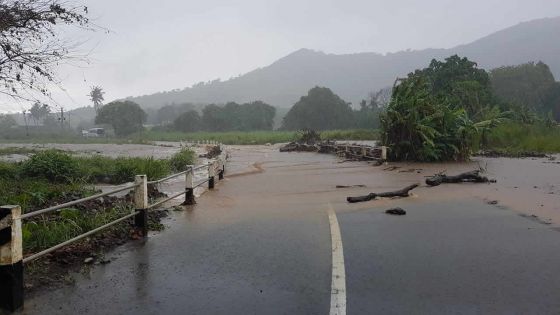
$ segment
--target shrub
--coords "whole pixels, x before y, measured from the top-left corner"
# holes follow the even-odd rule
[[[169,159],[169,163],[172,170],[178,172],[186,170],[187,165],[191,165],[194,164],[195,160],[195,152],[190,149],[186,148],[182,148],[179,152],[175,154]]]
[[[13,179],[17,176],[18,170],[17,165],[14,163],[0,161],[0,179]]]
[[[77,163],[69,154],[61,152],[57,150],[45,150],[47,151],[42,151],[32,156],[21,165],[21,170],[23,175],[33,177],[46,179],[55,182],[70,182],[80,175]]]

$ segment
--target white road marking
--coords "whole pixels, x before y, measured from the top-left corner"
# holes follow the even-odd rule
[[[331,294],[331,302],[330,315],[346,315],[346,291],[345,270],[343,248],[340,230],[336,214],[331,204],[329,203],[328,213],[330,225],[332,250],[332,271]]]

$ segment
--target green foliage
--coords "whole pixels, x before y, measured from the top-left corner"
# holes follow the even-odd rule
[[[429,92],[434,99],[434,101],[451,106],[456,109],[460,108],[465,109],[470,118],[476,120],[485,107],[494,103],[494,98],[492,92],[489,76],[485,70],[477,68],[477,64],[465,58],[460,58],[456,54],[442,61],[432,60],[428,68],[420,70],[416,70],[414,75],[422,77],[427,81]]]
[[[166,105],[157,110],[157,123],[163,125],[167,125],[174,122],[176,118],[187,112],[192,111],[195,109],[194,105],[189,103],[185,103],[181,104],[174,104]]]
[[[230,145],[247,145],[284,143],[294,141],[298,138],[296,131],[276,131],[230,132],[197,132],[191,133],[148,131],[142,135],[151,141],[196,141],[213,140]],[[376,130],[356,129],[349,129],[345,130],[332,130],[320,132],[325,139],[342,140],[375,140],[379,139],[379,135]]]
[[[355,127],[362,129],[374,129],[379,128],[379,116],[382,111],[380,107],[377,102],[377,96],[372,96],[369,101],[363,100],[360,104],[360,109],[353,112],[354,115]],[[380,91],[378,95],[382,92]]]
[[[77,181],[70,183],[54,183],[45,179],[39,178],[28,178],[21,175],[18,164],[12,163],[0,162],[0,204],[15,204],[20,205],[25,212],[46,206],[49,202],[54,201],[63,200],[68,197],[79,198],[92,192],[83,182]]]
[[[330,130],[321,132],[321,138],[331,140],[379,140],[380,136],[378,130],[366,129],[348,129],[346,130]]]
[[[143,130],[143,124],[146,120],[147,115],[140,107],[138,104],[130,101],[115,101],[104,106],[99,110],[95,119],[95,124],[108,124],[112,126],[117,136],[126,136]]]
[[[530,112],[534,112],[546,117],[547,113],[553,113],[554,118],[560,122],[560,82],[556,82],[554,77],[548,66],[541,62],[536,63],[530,62],[523,65],[502,67],[492,70],[490,73],[494,94],[503,101],[513,105],[512,109],[521,114],[519,118],[523,123],[534,122],[534,117],[530,117]]]
[[[101,107],[102,107],[104,99],[104,95],[105,93],[101,87],[99,86],[91,86],[89,96],[94,106],[95,111],[98,112]]]
[[[213,140],[218,141],[224,144],[235,145],[243,145],[290,142],[295,139],[295,132],[281,131],[261,131],[243,132],[239,131],[221,132],[195,132],[191,133],[173,132],[169,132],[149,131],[144,134],[144,136],[151,141],[198,141]]]
[[[46,104],[42,104],[39,102],[35,102],[34,104],[29,111],[31,115],[31,117],[35,123],[37,125],[41,120],[46,118],[50,112],[50,107]]]
[[[130,207],[124,206],[118,206],[106,210],[82,211],[72,208],[61,210],[57,217],[51,217],[29,222],[23,224],[22,229],[24,250],[33,252],[48,248],[115,220],[131,212]]]
[[[8,162],[0,161],[0,179],[4,181],[8,180],[9,179],[15,179],[18,173],[18,168],[16,164]]]
[[[244,131],[271,130],[273,126],[276,109],[269,105],[260,101],[238,105],[240,104],[231,102],[222,107],[215,105],[208,105],[203,110],[202,121],[203,129],[209,131]]]
[[[202,123],[201,118],[197,111],[191,110],[182,114],[174,120],[173,125],[175,130],[183,132],[193,132],[198,131],[202,128]]]
[[[528,125],[517,122],[508,122],[497,127],[489,136],[487,141],[488,143],[487,147],[491,148],[494,150],[503,152],[514,155],[523,152],[560,153],[560,126],[556,125],[549,125],[542,123]]]
[[[321,135],[315,131],[313,130],[302,130],[297,132],[297,138],[296,142],[300,143],[311,144],[321,141]]]
[[[43,178],[53,182],[69,182],[78,176],[78,166],[76,162],[69,154],[56,150],[47,150],[36,153],[32,156],[21,165],[21,171],[24,176],[39,178]]]
[[[146,174],[149,180],[156,180],[168,175],[173,171],[183,170],[185,165],[193,164],[195,157],[194,151],[183,149],[171,158],[162,160],[151,158],[136,157],[132,158],[122,157],[117,159],[101,156],[84,157],[74,156],[55,150],[48,150],[39,152],[23,163],[0,162],[0,204],[19,204],[26,211],[44,207],[53,202],[67,201],[69,199],[78,199],[94,192],[87,183],[105,183],[118,184],[133,181],[135,175]]]
[[[101,182],[115,184],[119,184],[133,181],[136,175],[147,175],[149,180],[153,180],[161,178],[167,175],[171,171],[168,160],[160,160],[149,157],[125,157],[113,158],[102,156],[95,156],[91,157],[76,157],[80,169],[79,173],[89,182]]]
[[[173,171],[180,172],[186,170],[187,165],[193,165],[196,160],[196,156],[194,151],[190,149],[186,148],[182,148],[179,152],[173,155],[169,160],[169,165]]]
[[[505,121],[510,113],[500,111],[499,107],[493,106],[494,97],[491,91],[489,77],[485,71],[477,68],[475,63],[457,56],[452,56],[441,62],[433,60],[428,67],[410,74],[394,87],[391,101],[385,113],[381,116],[382,138],[383,143],[390,147],[389,158],[396,160],[437,161],[450,160],[467,160],[478,144],[485,146],[492,129]]]
[[[296,130],[307,129],[318,130],[341,129],[349,128],[353,123],[353,113],[350,105],[335,94],[329,88],[319,87],[315,87],[308,91],[308,96],[303,96],[290,110],[284,118],[282,128],[286,130]]]

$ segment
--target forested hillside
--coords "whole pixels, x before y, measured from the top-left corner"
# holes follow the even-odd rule
[[[226,81],[215,81],[194,85],[193,87],[131,98],[145,108],[158,108],[169,103],[226,103],[231,101],[242,103],[259,100],[274,106],[287,107],[291,106],[313,86],[325,86],[355,106],[370,93],[392,85],[396,77],[404,77],[410,72],[427,64],[433,59],[441,59],[457,54],[478,62],[480,67],[488,70],[502,66],[523,64],[532,61],[541,61],[549,65],[551,71],[556,77],[560,77],[560,17],[536,20],[519,24],[495,33],[468,44],[448,49],[429,49],[417,51],[403,51],[384,55],[376,53],[361,53],[341,55],[328,54],[307,49],[301,49],[267,66]]]

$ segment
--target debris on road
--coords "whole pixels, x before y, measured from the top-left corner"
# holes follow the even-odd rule
[[[206,149],[207,153],[199,155],[200,158],[205,158],[210,159],[214,158],[218,156],[222,153],[222,151],[219,145],[215,145],[217,146],[207,146]]]
[[[362,184],[359,184],[355,185],[336,185],[336,188],[347,188],[362,187],[367,187],[367,186]]]
[[[443,183],[460,183],[464,182],[487,183],[494,183],[497,181],[494,179],[489,179],[486,177],[480,175],[480,170],[476,170],[467,172],[456,175],[449,176],[444,174],[437,174],[433,176],[426,179],[426,184],[430,186],[437,186]]]
[[[541,152],[530,151],[526,151],[516,152],[515,153],[499,150],[483,150],[475,154],[475,156],[489,157],[493,158],[500,157],[525,158],[533,157],[538,158],[543,158],[550,157],[546,154]]]
[[[421,173],[422,169],[410,168],[408,169],[399,170],[396,172],[401,173],[411,173],[415,172],[417,173]]]
[[[347,197],[347,201],[350,203],[363,202],[373,200],[377,198],[378,197],[408,197],[409,195],[409,191],[419,186],[419,184],[414,184],[409,186],[408,186],[400,190],[389,192],[375,193],[371,193],[367,195],[363,196],[351,197]]]
[[[392,171],[396,170],[400,168],[399,166],[390,166],[385,168],[382,170],[388,171]]]
[[[303,143],[301,143],[292,142],[280,147],[280,152],[296,152],[294,151],[301,152],[316,152],[319,150],[317,146]]]
[[[397,215],[406,215],[406,211],[399,207],[395,207],[397,208],[392,208],[385,211],[386,214]]]

